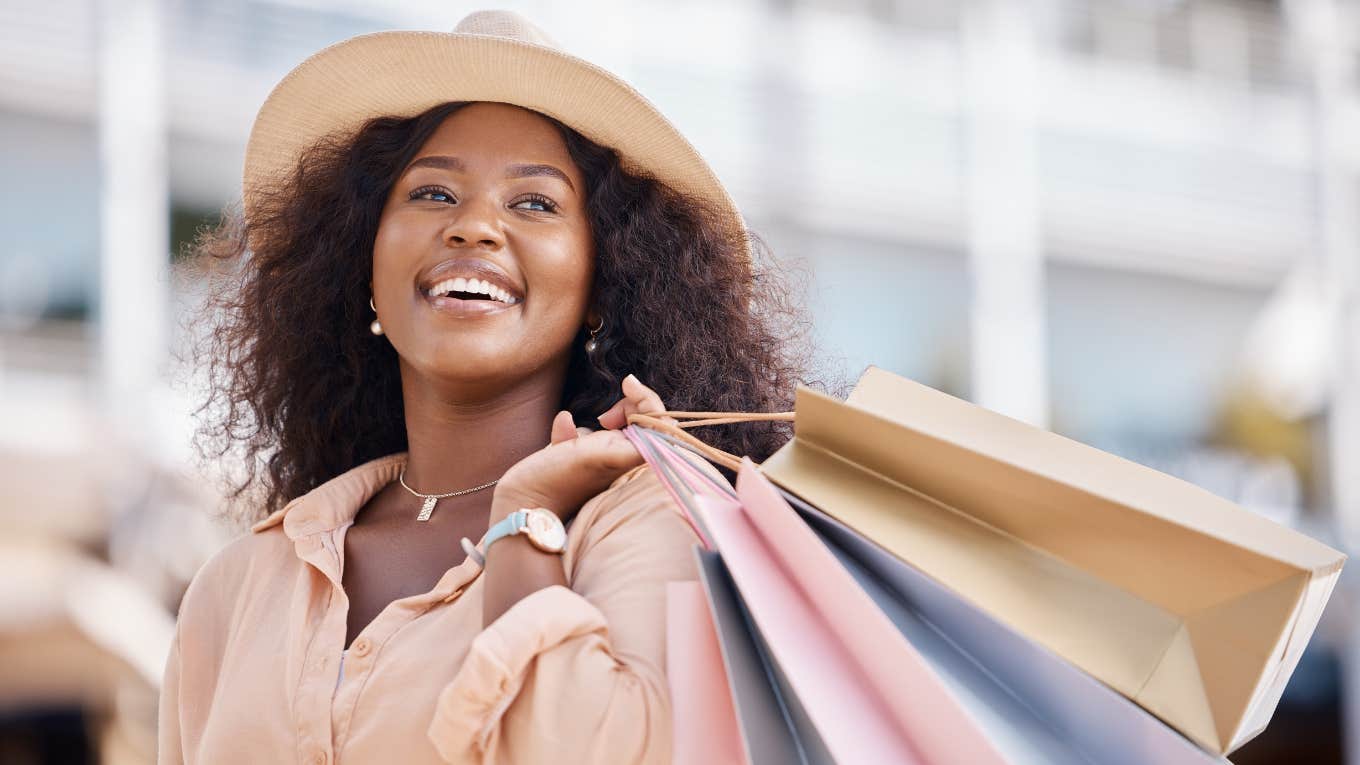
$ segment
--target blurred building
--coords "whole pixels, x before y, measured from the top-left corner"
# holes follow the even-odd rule
[[[778,256],[807,270],[807,299],[829,370],[848,378],[872,363],[1183,477],[1350,550],[1360,518],[1360,164],[1360,4],[1349,0],[972,0],[950,3],[904,0],[606,3],[508,2],[574,51],[623,75],[660,106],[709,159]],[[449,29],[476,5],[367,0],[57,0],[0,4],[0,451],[0,522],[11,547],[2,563],[33,575],[35,592],[109,580],[144,621],[145,635],[164,636],[181,589],[200,561],[231,532],[205,520],[213,499],[196,491],[188,442],[194,378],[171,360],[188,339],[176,321],[195,297],[193,282],[171,279],[172,253],[238,195],[244,145],[253,116],[275,81],[311,52],[355,34],[393,28]],[[20,762],[75,728],[109,761],[144,761],[156,656],[140,656],[60,598],[17,595],[0,625],[0,760]],[[1353,586],[1339,592],[1270,732],[1241,752],[1240,762],[1339,761],[1344,729],[1360,732],[1360,705],[1343,702],[1360,684],[1351,667]],[[93,678],[93,689],[59,681],[30,653],[57,633]]]

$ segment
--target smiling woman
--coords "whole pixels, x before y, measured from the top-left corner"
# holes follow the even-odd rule
[[[645,99],[609,73],[559,51],[542,32],[514,14],[480,11],[449,34],[394,32],[356,38],[319,52],[283,80],[260,111],[247,152],[244,210],[197,240],[195,253],[224,264],[210,311],[218,323],[201,357],[211,380],[199,441],[208,459],[243,458],[247,473],[229,490],[252,529],[200,569],[183,600],[161,703],[161,762],[663,762],[671,752],[663,631],[667,582],[694,579],[694,533],[621,430],[629,414],[677,409],[759,411],[786,410],[804,371],[805,322],[773,263],[703,159]],[[721,449],[762,459],[786,440],[786,422],[715,426],[704,437]]]
[[[321,140],[299,155],[294,174],[268,188],[258,188],[251,223],[234,214],[199,239],[193,253],[222,261],[210,315],[224,317],[211,343],[200,349],[199,361],[211,370],[212,399],[204,403],[200,444],[214,460],[236,451],[248,474],[232,489],[242,516],[258,515],[367,460],[407,449],[399,349],[412,316],[412,296],[403,319],[394,314],[403,298],[385,293],[378,270],[386,238],[402,236],[422,220],[430,226],[479,214],[454,192],[455,181],[469,182],[457,150],[432,150],[425,142],[455,138],[453,115],[483,113],[482,130],[495,136],[498,116],[553,129],[566,155],[552,164],[567,180],[537,174],[526,179],[501,178],[515,194],[503,200],[520,222],[517,232],[533,231],[532,252],[543,253],[565,233],[590,237],[587,263],[591,310],[558,348],[568,361],[559,406],[589,425],[618,398],[622,378],[630,372],[649,383],[672,409],[775,411],[787,408],[795,383],[822,384],[808,376],[805,315],[789,290],[784,272],[749,231],[753,263],[732,255],[742,247],[722,226],[711,204],[623,167],[618,151],[598,145],[554,118],[507,104],[447,103],[408,118],[373,118],[352,135]],[[508,243],[497,258],[454,257],[430,231],[413,288],[429,289],[459,277],[489,282],[528,304],[530,289],[546,291],[563,278],[582,278],[582,272],[543,273],[543,286],[514,281],[506,268],[533,268],[530,262],[501,265]],[[784,442],[786,423],[713,426],[704,437],[721,449],[762,459]],[[468,360],[447,355],[421,362],[479,372]],[[375,318],[400,340],[376,342],[364,332]],[[483,342],[443,332],[422,341],[430,344]],[[453,228],[451,241],[473,250],[465,234]],[[584,351],[595,327],[596,353]]]

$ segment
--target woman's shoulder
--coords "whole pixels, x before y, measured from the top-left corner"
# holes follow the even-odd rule
[[[671,498],[665,486],[651,465],[644,463],[616,478],[608,488],[588,501],[572,520],[572,527],[579,530],[595,527],[602,523],[614,524],[637,520],[656,513],[670,514],[680,510]]]
[[[255,590],[277,581],[280,570],[297,562],[293,544],[279,525],[259,531],[250,531],[238,536],[220,548],[203,563],[191,579],[180,605],[179,616],[180,620],[214,621],[218,615],[230,613],[236,604]]]

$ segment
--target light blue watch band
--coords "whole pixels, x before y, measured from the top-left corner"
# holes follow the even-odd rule
[[[517,533],[526,526],[529,513],[522,509],[511,513],[501,521],[489,528],[482,541],[482,551],[489,550],[490,545],[501,538]]]
[[[501,538],[518,533],[523,528],[527,525],[528,514],[527,510],[518,510],[511,513],[499,522],[488,529],[481,542],[482,551],[489,550],[490,545]],[[460,541],[465,553],[481,567],[485,567],[485,559],[483,554],[465,537]]]
[[[533,528],[532,521],[537,512],[554,521],[560,537],[566,532],[561,522],[547,510],[540,508],[523,508],[511,513],[487,530],[487,534],[481,538],[481,550],[466,537],[461,540],[462,550],[480,566],[487,567],[486,551],[491,549],[491,544],[499,540]],[[564,538],[545,543],[533,537],[533,532],[529,531],[529,542],[546,553],[562,553],[564,546]]]

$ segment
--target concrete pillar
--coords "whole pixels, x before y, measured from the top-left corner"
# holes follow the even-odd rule
[[[971,0],[963,11],[962,33],[967,201],[966,218],[971,286],[971,399],[980,405],[1042,427],[1048,422],[1042,233],[1040,216],[1037,130],[1038,66],[1033,4],[1016,0]]]
[[[106,413],[123,420],[143,417],[168,356],[169,214],[164,37],[164,17],[161,0],[101,0],[97,3],[98,137],[101,186],[100,209],[101,244],[98,300],[99,392]]]
[[[1327,488],[1341,541],[1348,552],[1353,552],[1360,540],[1360,195],[1357,191],[1357,175],[1349,160],[1349,147],[1360,129],[1350,118],[1357,84],[1355,24],[1360,21],[1353,12],[1349,16],[1336,0],[1292,0],[1286,5],[1300,51],[1311,58],[1315,186],[1316,247],[1309,266],[1319,273],[1333,321],[1331,340],[1333,352],[1330,399],[1326,411]],[[1342,657],[1343,721],[1348,762],[1360,765],[1360,643],[1352,633]],[[1350,599],[1353,610],[1357,593],[1343,585],[1334,598]]]

